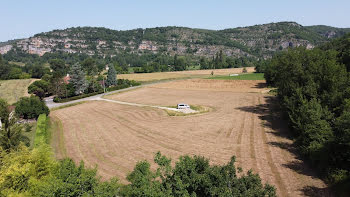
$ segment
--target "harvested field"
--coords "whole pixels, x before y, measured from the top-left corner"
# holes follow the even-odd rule
[[[35,81],[37,79],[18,79],[14,80],[10,80],[0,81],[0,98],[2,98],[6,100],[9,104],[12,104],[18,101],[20,97],[27,96],[29,96],[27,92],[28,92],[28,87],[31,83]]]
[[[210,112],[191,116],[168,116],[164,110],[152,108],[126,105],[102,101],[94,101],[54,111],[50,114],[53,119],[62,123],[62,137],[54,139],[64,146],[67,155],[77,162],[83,159],[87,166],[93,167],[98,164],[98,173],[105,179],[117,176],[123,181],[138,161],[144,160],[152,161],[154,154],[158,151],[175,159],[184,154],[201,155],[210,159],[213,165],[227,163],[234,154],[237,158],[237,165],[243,167],[244,171],[250,169],[259,174],[263,181],[275,185],[279,196],[304,196],[308,195],[321,196],[328,196],[328,190],[325,185],[294,153],[292,142],[288,137],[288,131],[276,112],[273,97],[262,93],[265,89],[261,81],[248,81],[191,79],[154,85],[118,94],[108,96],[105,98],[134,103],[167,106],[171,106],[184,102],[192,105],[207,106],[214,109]]]
[[[155,84],[149,87],[166,89],[187,90],[200,90],[215,91],[242,92],[255,92],[255,93],[267,91],[266,85],[264,80],[247,81],[245,80],[223,80],[201,79],[187,79],[189,80],[171,81],[173,82]]]
[[[188,71],[166,72],[149,73],[129,74],[124,74],[118,75],[118,78],[122,79],[126,79],[144,82],[150,81],[154,81],[170,79],[178,79],[185,78],[202,77],[211,76],[211,72],[213,71],[214,75],[228,75],[232,73],[242,73],[243,68],[232,68],[230,69],[222,69],[194,70]],[[247,71],[250,72],[255,72],[254,67],[247,67]]]

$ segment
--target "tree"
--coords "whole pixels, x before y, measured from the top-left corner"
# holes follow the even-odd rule
[[[40,101],[40,98],[35,96],[31,96],[29,97],[21,97],[19,101],[15,103],[16,109],[15,107],[15,112],[19,117],[23,117],[25,119],[29,119],[38,118],[39,115],[45,113],[43,114],[49,115],[49,109],[41,99]]]
[[[53,71],[53,74],[54,78],[61,78],[66,75],[67,71],[67,68],[64,61],[60,59],[53,59],[49,61],[50,65],[50,67]]]
[[[109,67],[107,75],[106,85],[109,87],[109,86],[113,86],[117,85],[116,72],[116,71],[113,65],[111,64]]]
[[[80,64],[78,62],[71,67],[70,76],[69,84],[70,82],[73,86],[75,90],[75,94],[78,95],[83,93],[88,86],[87,79],[86,81],[85,74],[81,68]]]
[[[26,64],[24,67],[24,71],[30,74],[32,78],[38,78],[40,79],[45,73],[49,73],[49,69],[44,67],[43,64],[37,63],[33,64]]]
[[[178,57],[177,54],[174,57],[174,67],[175,71],[181,71],[186,70],[187,63],[184,57]]]
[[[0,98],[0,117],[1,127],[6,127],[6,126],[8,123],[9,114],[8,107],[8,103],[4,100]]]
[[[102,197],[119,196],[120,185],[115,178],[111,179],[110,181],[102,182],[96,174],[96,169],[86,169],[83,163],[77,166],[75,164],[71,159],[65,159],[60,161],[56,161],[48,145],[43,145],[32,150],[20,145],[17,151],[5,152],[0,149],[1,160],[0,169],[0,196],[84,196],[97,196]]]
[[[81,63],[81,66],[87,74],[88,75],[89,75],[93,76],[97,74],[98,69],[96,64],[96,60],[90,57],[86,59]]]
[[[25,142],[28,146],[29,140],[29,139],[23,136],[22,133],[24,129],[23,125],[15,123],[18,121],[17,120],[12,114],[11,116],[8,110],[8,106],[7,102],[2,99],[0,99],[0,124],[1,122],[0,129],[0,147],[4,150],[9,151],[15,149],[19,146],[20,142]]]
[[[349,41],[345,38],[326,44],[326,47],[322,47],[309,50],[302,47],[288,50],[273,57],[272,59],[261,65],[260,71],[265,71],[264,75],[268,84],[276,87],[278,96],[282,110],[286,116],[292,129],[298,149],[324,177],[333,184],[350,184],[350,146],[349,142],[350,136],[350,82],[349,67],[346,66],[347,58],[343,59],[346,55],[346,51],[350,51]]]
[[[209,69],[209,64],[206,58],[205,57],[201,57],[200,62],[200,69]]]
[[[34,94],[40,98],[41,99],[45,97],[45,96],[49,94],[49,83],[47,81],[43,80],[39,80],[32,83],[28,88],[28,93],[30,94]]]
[[[237,175],[235,164],[235,157],[232,157],[230,162],[228,164],[221,166],[209,166],[209,160],[202,157],[196,156],[192,157],[188,156],[182,156],[176,164],[174,168],[171,167],[171,160],[158,152],[155,156],[154,161],[158,166],[157,170],[154,172],[150,170],[150,164],[146,161],[142,161],[136,164],[135,169],[126,177],[131,184],[124,187],[121,192],[122,196],[276,196],[275,188],[269,185],[263,185],[258,175],[254,174],[250,171],[246,174],[238,176]]]

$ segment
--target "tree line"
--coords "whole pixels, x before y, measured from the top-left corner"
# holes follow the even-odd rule
[[[282,52],[266,62],[260,62],[257,71],[261,72],[265,72],[265,77],[268,84],[277,88],[277,94],[283,111],[293,131],[294,137],[301,154],[305,156],[310,162],[326,179],[330,183],[336,185],[346,185],[348,192],[350,183],[350,33],[344,37],[333,41],[312,50],[307,50],[304,48],[291,49],[286,52]]]
[[[60,52],[46,53],[40,58],[38,55],[25,53],[19,49],[14,49],[5,54],[4,54],[0,61],[0,79],[4,80],[11,79],[36,78],[40,78],[44,75],[49,73],[50,69],[48,66],[53,59],[61,59],[67,64],[72,65],[78,62],[81,64],[95,65],[93,72],[102,72],[105,68],[106,65],[113,64],[118,74],[133,73],[143,73],[162,72],[187,70],[191,67],[199,67],[202,69],[212,69],[246,67],[253,66],[257,60],[252,57],[234,57],[225,55],[221,50],[212,57],[200,57],[193,55],[174,55],[174,56],[164,53],[158,53],[144,52],[140,54],[130,53],[126,51],[119,53],[114,56],[105,56],[97,55],[89,56],[85,54],[72,54]],[[23,64],[23,66],[18,65],[18,63]]]

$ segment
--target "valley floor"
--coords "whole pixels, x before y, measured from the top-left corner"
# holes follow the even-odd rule
[[[98,166],[98,172],[105,180],[115,176],[119,177],[122,182],[126,182],[126,177],[138,161],[145,160],[152,162],[154,154],[158,151],[176,161],[179,156],[184,154],[199,155],[209,158],[212,164],[222,164],[228,162],[234,154],[237,159],[237,165],[242,167],[245,173],[250,169],[259,174],[263,182],[275,185],[279,196],[331,196],[326,186],[303,161],[298,158],[286,125],[280,118],[274,97],[266,93],[268,90],[263,81],[216,80],[206,79],[189,79],[151,85],[125,92],[106,96],[106,99],[149,105],[166,106],[173,106],[181,102],[193,105],[205,106],[213,109],[206,113],[180,117],[169,116],[164,110],[155,108],[126,105],[104,101],[91,101],[70,107],[52,111],[50,116],[57,126],[57,132],[53,134],[53,144],[57,158],[70,157],[77,162],[83,160],[87,166],[92,167]]]

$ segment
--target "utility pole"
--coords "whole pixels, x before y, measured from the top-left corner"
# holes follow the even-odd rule
[[[105,78],[103,76],[103,82],[104,94],[105,92]]]

